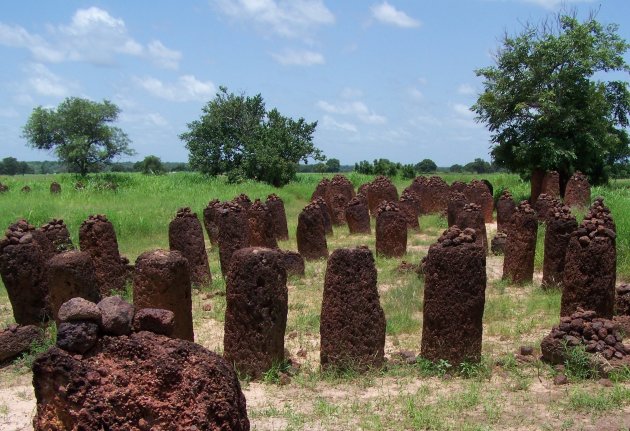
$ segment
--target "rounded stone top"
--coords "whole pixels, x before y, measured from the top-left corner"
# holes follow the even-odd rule
[[[527,200],[522,200],[516,208],[515,211],[516,213],[531,214],[535,214],[535,211]]]
[[[150,261],[162,265],[169,262],[174,262],[187,261],[187,260],[180,251],[174,250],[155,249],[155,250],[146,251],[139,255],[136,260],[136,266],[142,266],[144,262]]]
[[[176,214],[176,218],[186,218],[188,217],[193,218],[197,218],[197,214],[193,212],[192,211],[190,207],[183,207],[178,209]]]
[[[349,186],[353,187],[352,183],[351,182],[346,176],[338,174],[337,175],[336,173],[330,182],[332,185],[338,185]]]
[[[273,193],[267,196],[267,201],[277,201],[282,202],[282,200],[277,194]]]
[[[379,175],[370,183],[370,188],[372,189],[376,188],[389,187],[393,186],[392,182],[389,178],[385,176]]]
[[[463,210],[463,211],[468,212],[480,212],[481,210],[481,206],[477,204],[473,203],[468,203],[464,205]]]
[[[498,199],[503,200],[513,200],[513,196],[511,192],[507,189],[504,189],[501,194],[500,198]]]
[[[415,177],[412,182],[413,183],[420,185],[423,185],[427,183],[428,182],[428,178],[425,176],[422,175]]]
[[[241,193],[232,200],[234,202],[242,206],[246,207],[246,208],[250,206],[252,202],[250,198],[245,194]]]
[[[266,212],[269,210],[268,209],[267,205],[257,198],[250,207],[248,211],[262,212]]]
[[[67,301],[60,306],[57,314],[59,321],[64,322],[69,321],[86,320],[95,322],[101,324],[101,311],[96,303],[92,302],[80,297],[76,297]]]
[[[428,178],[427,183],[430,186],[435,186],[448,187],[448,184],[440,177],[435,175]]]
[[[313,212],[315,211],[320,212],[321,210],[319,199],[321,199],[322,198],[318,198],[308,204],[303,208],[302,212]]]
[[[469,182],[468,187],[482,191],[482,195],[484,193],[490,194],[490,190],[488,186],[484,181],[476,179],[474,179]]]
[[[27,222],[25,219],[21,219],[8,226],[5,232],[5,236],[0,242],[0,250],[7,246],[12,244],[25,243],[30,243],[32,240],[32,234],[31,232],[35,230],[35,227]]]
[[[400,202],[414,202],[418,201],[418,197],[417,194],[411,191],[405,189],[401,195],[399,199]]]
[[[53,218],[48,222],[44,224],[41,226],[41,230],[46,231],[64,228],[65,226],[63,219],[57,219]]]
[[[89,215],[87,219],[83,222],[81,226],[94,224],[98,222],[107,222],[108,220],[107,216],[104,214],[97,214],[95,215]]]
[[[218,210],[219,214],[223,214],[231,212],[236,212],[234,213],[242,212],[246,209],[244,208],[236,202],[232,201],[226,201],[228,202],[223,202],[214,207]]]
[[[549,217],[556,220],[576,220],[576,217],[572,213],[570,207],[566,206],[556,205],[555,207],[551,208],[548,214]]]
[[[588,180],[586,176],[581,171],[577,170],[576,170],[572,176],[570,178],[571,181],[587,182],[588,184]]]
[[[608,227],[605,220],[593,216],[589,217],[585,217],[576,231],[571,234],[578,238],[582,246],[588,246],[591,240],[600,240],[608,238],[612,240],[616,239],[616,234],[614,230]]]
[[[62,253],[55,254],[48,262],[48,265],[52,267],[52,266],[73,264],[73,263],[87,260],[91,258],[89,253],[83,251],[77,250],[69,250]]]
[[[464,193],[457,191],[450,191],[449,195],[449,199],[450,201],[454,201],[467,202],[468,200],[465,195]]]
[[[382,201],[379,205],[377,209],[377,214],[380,214],[386,212],[399,212],[400,208],[393,202]]]
[[[312,200],[311,203],[320,206],[327,206],[325,199],[322,196],[318,196]]]
[[[474,243],[476,239],[476,233],[475,229],[471,228],[460,229],[457,225],[453,225],[442,233],[442,234],[438,239],[438,245],[441,245],[443,247],[451,247],[469,243]]]
[[[361,199],[365,199],[362,194],[358,194],[350,200],[347,204],[348,207],[361,205],[365,205],[364,201]]]
[[[215,198],[215,199],[210,200],[207,205],[206,208],[213,208],[218,206],[222,203],[221,202],[220,200]]]

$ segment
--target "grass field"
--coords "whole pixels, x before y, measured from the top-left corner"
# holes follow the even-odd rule
[[[487,261],[488,281],[484,319],[483,363],[476,365],[467,364],[454,370],[449,364],[405,363],[397,359],[401,350],[419,353],[422,318],[423,281],[414,274],[397,272],[400,259],[377,258],[379,296],[387,318],[386,354],[389,365],[364,375],[323,373],[319,369],[319,318],[326,261],[307,263],[306,277],[289,279],[289,309],[286,346],[292,358],[300,364],[289,385],[278,385],[277,370],[273,370],[260,382],[242,381],[253,430],[295,429],[348,430],[352,429],[511,430],[555,430],[559,429],[626,430],[630,427],[630,370],[612,375],[612,383],[581,379],[576,372],[567,386],[553,386],[554,369],[536,360],[521,362],[514,357],[520,345],[532,345],[539,353],[539,342],[558,321],[560,297],[559,291],[539,289],[544,229],[540,229],[536,260],[537,272],[533,285],[514,286],[501,281],[502,257],[489,256]],[[179,207],[189,206],[200,215],[210,198],[230,199],[243,191],[253,199],[275,192],[283,198],[288,214],[290,240],[281,242],[279,247],[296,250],[295,233],[298,213],[307,202],[321,175],[302,174],[297,181],[279,190],[259,183],[227,184],[221,179],[208,179],[190,172],[155,177],[129,173],[95,178],[82,190],[74,190],[75,179],[71,175],[0,177],[12,190],[0,196],[0,226],[6,226],[21,217],[38,226],[52,218],[64,218],[76,244],[80,223],[93,213],[105,213],[114,224],[121,252],[133,261],[144,250],[168,247],[168,224]],[[0,430],[28,429],[34,406],[28,366],[34,355],[27,355],[15,363],[0,369]],[[218,252],[207,244],[214,281],[194,292],[193,315],[197,342],[216,352],[222,351],[224,296],[215,294],[226,289],[219,270]],[[602,195],[613,213],[618,229],[618,281],[630,281],[630,181],[619,181],[593,190],[593,196]],[[446,226],[445,219],[433,215],[420,218],[420,232],[410,231],[406,261],[417,264]],[[483,176],[493,183],[496,193],[507,186],[518,200],[527,198],[530,185],[513,175],[495,174]],[[374,249],[374,237],[368,235],[350,236],[343,226],[329,240],[329,249],[365,244]],[[12,323],[12,315],[5,288],[0,285],[0,324]],[[50,195],[48,188],[52,180],[60,182],[63,190],[59,196]],[[474,175],[444,175],[446,182],[471,180]],[[366,175],[348,174],[355,186],[372,179]],[[102,184],[113,179],[119,185],[116,191],[103,189]],[[411,181],[395,179],[399,192]],[[25,195],[18,190],[28,184],[33,191]],[[488,225],[490,236],[494,226]],[[209,303],[211,311],[203,311]]]

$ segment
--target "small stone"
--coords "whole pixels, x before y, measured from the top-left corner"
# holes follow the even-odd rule
[[[207,303],[202,306],[202,310],[208,312],[212,311],[212,305],[211,303]]]
[[[98,307],[101,311],[102,315],[102,329],[105,334],[114,335],[128,335],[132,329],[132,322],[134,314],[134,307],[118,296],[106,297],[98,303]]]
[[[60,322],[83,320],[97,323],[101,323],[101,312],[97,304],[80,297],[75,297],[62,304],[58,312],[58,317]]]
[[[554,385],[560,386],[558,385],[565,385],[568,383],[568,379],[566,375],[562,374],[558,374],[554,379]]]
[[[605,387],[612,387],[613,385],[612,381],[611,380],[606,378],[603,378],[599,380],[599,384]]]
[[[99,327],[96,323],[89,321],[73,321],[71,322],[64,322],[59,325],[57,333],[57,341],[56,343],[58,347],[69,352],[83,354],[92,348],[98,340],[98,333]]]
[[[532,356],[533,354],[533,347],[531,346],[521,346],[520,349],[520,354],[523,356]]]
[[[280,373],[279,376],[279,383],[282,387],[291,383],[291,379],[289,375],[285,373]]]
[[[174,319],[175,317],[173,312],[165,309],[149,308],[143,308],[136,312],[133,321],[133,328],[135,332],[144,331],[149,331],[154,333],[168,336],[172,335],[175,326]]]
[[[554,370],[559,373],[564,373],[565,369],[565,366],[561,364],[557,364],[559,365],[554,366]]]

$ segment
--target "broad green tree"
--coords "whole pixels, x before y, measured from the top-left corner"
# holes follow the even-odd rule
[[[558,170],[563,185],[575,170],[580,170],[588,175],[593,185],[607,181],[607,167],[630,156],[627,128],[630,109],[630,97],[626,75],[630,68],[623,57],[630,46],[618,33],[618,25],[602,25],[592,15],[581,23],[575,16],[561,14],[538,25],[527,24],[517,36],[505,36],[495,58],[496,65],[479,69],[475,73],[484,79],[484,89],[472,109],[477,115],[477,121],[485,123],[490,131],[492,144],[491,154],[497,165],[525,175],[539,176],[541,171]],[[618,72],[613,76],[621,79],[604,81],[605,72]]]
[[[435,162],[430,159],[425,159],[415,165],[415,169],[420,173],[427,173],[436,172],[437,170],[437,166]]]
[[[136,162],[134,165],[134,169],[147,175],[153,174],[154,175],[159,175],[164,173],[165,169],[163,164],[160,158],[154,155],[150,155],[145,157],[142,161]]]
[[[69,169],[84,176],[91,172],[98,172],[115,158],[124,155],[133,155],[134,151],[129,147],[130,141],[127,135],[119,128],[111,125],[118,117],[120,110],[116,105],[107,100],[100,103],[81,98],[71,97],[60,103],[56,109],[38,106],[33,111],[27,123],[23,129],[23,135],[30,146],[38,149],[53,150],[61,162],[67,165]]]
[[[281,115],[277,109],[267,110],[261,95],[249,96],[231,93],[223,86],[213,99],[202,108],[201,118],[188,124],[188,131],[179,135],[189,151],[189,161],[192,168],[210,175],[226,174],[230,180],[253,179],[281,187],[295,178],[298,161],[307,162],[309,158],[317,160],[325,160],[320,150],[313,145],[313,135],[318,122],[308,123],[302,118],[295,120]]]

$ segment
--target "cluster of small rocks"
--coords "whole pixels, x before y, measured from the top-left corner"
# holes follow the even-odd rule
[[[593,241],[601,241],[609,238],[615,241],[616,235],[615,231],[607,227],[604,220],[597,218],[590,218],[588,214],[573,235],[578,237],[580,244],[584,247],[588,246]]]
[[[544,338],[541,344],[543,359],[553,364],[564,363],[567,348],[583,345],[586,351],[593,354],[599,353],[607,360],[616,359],[620,360],[630,354],[630,345],[624,345],[622,335],[618,328],[612,320],[596,317],[596,312],[579,308],[576,312],[568,316],[561,317],[560,324],[553,327],[550,334]]]
[[[538,197],[536,201],[533,206],[535,211],[537,212],[538,220],[542,222],[546,222],[549,216],[549,212],[553,210],[560,205],[560,202],[554,197],[545,193],[541,193]]]
[[[616,226],[609,208],[604,204],[604,198],[600,196],[596,197],[589,210],[585,216],[585,219],[597,219],[602,221],[604,226],[616,233]]]
[[[476,234],[475,230],[471,228],[461,229],[456,225],[454,225],[443,232],[437,241],[442,244],[443,247],[450,247],[457,246],[461,244],[470,243],[474,243],[476,239]]]
[[[83,354],[90,350],[97,342],[100,335],[120,336],[142,331],[147,331],[168,336],[172,334],[174,327],[174,313],[170,310],[150,308],[146,308],[136,311],[133,306],[118,296],[113,296],[102,299],[98,304],[78,297],[65,302],[59,309],[58,316],[60,323],[57,330],[57,346],[62,349],[74,353]]]
[[[241,193],[233,199],[233,202],[237,204],[246,209],[249,209],[252,203],[251,199],[245,194]]]
[[[176,213],[176,217],[181,218],[189,217],[193,217],[195,218],[197,217],[195,213],[193,213],[190,207],[183,207],[178,209]]]
[[[35,226],[22,219],[14,223],[9,226],[5,232],[5,237],[0,242],[0,252],[7,246],[11,244],[25,243],[29,243],[33,241],[32,233],[35,229]]]

